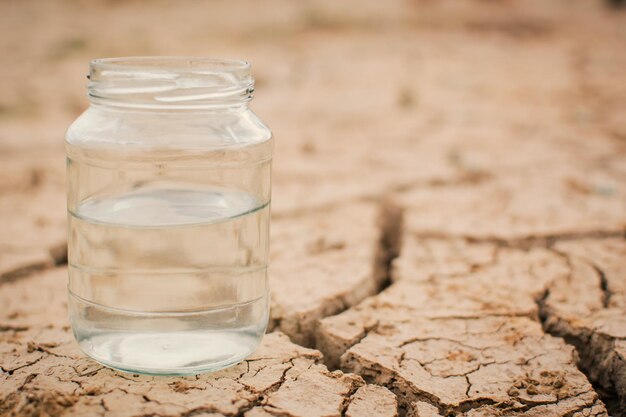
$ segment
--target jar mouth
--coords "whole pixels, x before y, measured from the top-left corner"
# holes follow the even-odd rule
[[[247,61],[196,57],[120,57],[95,59],[91,61],[88,88],[90,100],[94,102],[129,107],[186,108],[199,108],[229,106],[240,104],[251,100],[254,89],[254,80],[251,75],[250,65]]]

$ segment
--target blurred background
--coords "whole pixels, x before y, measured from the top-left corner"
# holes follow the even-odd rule
[[[89,62],[92,58],[137,55],[191,55],[250,60],[257,85],[253,108],[273,130],[276,138],[273,208],[275,217],[297,215],[351,200],[376,200],[391,192],[403,192],[419,186],[431,190],[450,184],[468,187],[498,178],[513,179],[511,192],[524,192],[527,184],[557,183],[556,191],[547,187],[544,194],[565,193],[552,209],[557,212],[569,196],[596,196],[600,208],[605,198],[616,197],[626,178],[626,14],[617,2],[586,0],[461,0],[231,1],[13,0],[0,1],[0,92],[0,182],[1,264],[4,277],[42,261],[50,252],[57,262],[63,256],[56,251],[65,244],[65,205],[63,139],[66,128],[88,105],[85,86]]]

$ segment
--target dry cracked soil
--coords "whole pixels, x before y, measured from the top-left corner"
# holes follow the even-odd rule
[[[284,0],[195,2],[79,1],[0,2],[0,50],[7,59],[0,72],[0,416],[327,417],[626,416],[626,11],[602,1],[520,0],[288,2]],[[193,377],[151,377],[114,372],[83,356],[72,337],[66,313],[66,230],[63,135],[66,127],[86,106],[83,87],[87,61],[95,56],[158,55],[240,56],[251,60],[257,80],[256,112],[272,127],[276,138],[270,279],[273,293],[270,326],[261,346],[250,358],[227,370]]]

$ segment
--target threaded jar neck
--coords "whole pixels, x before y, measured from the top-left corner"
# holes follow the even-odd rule
[[[151,109],[177,109],[184,110],[221,108],[241,106],[251,100],[255,82],[250,73],[250,64],[244,61],[191,57],[123,57],[91,60],[88,87],[90,101],[94,103],[113,106]]]

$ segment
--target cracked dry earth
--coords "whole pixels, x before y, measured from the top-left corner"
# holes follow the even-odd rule
[[[72,7],[62,2],[0,2],[0,51],[15,58],[15,65],[1,67],[0,118],[0,416],[147,416],[348,417],[626,416],[626,56],[626,13],[594,1],[518,1],[358,2],[212,2],[210,14],[203,3],[154,1],[149,8],[138,2],[93,2]],[[81,355],[68,327],[66,307],[65,226],[63,131],[84,107],[83,82],[87,59],[98,55],[198,54],[209,50],[218,55],[241,55],[252,61],[258,84],[254,107],[276,135],[270,280],[273,290],[270,329],[258,352],[230,370],[194,377],[150,377],[114,372]],[[94,23],[94,16],[117,29],[104,34]]]

